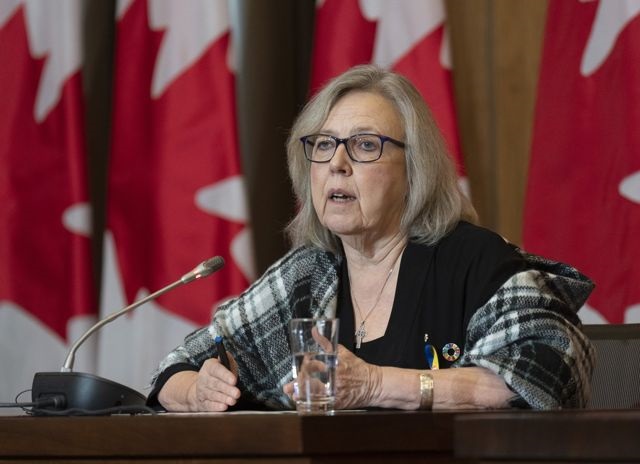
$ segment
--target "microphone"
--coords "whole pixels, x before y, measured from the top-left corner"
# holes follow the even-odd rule
[[[146,398],[138,392],[128,387],[92,374],[72,372],[77,350],[90,336],[107,324],[149,301],[153,300],[175,288],[202,278],[207,277],[220,269],[224,266],[224,259],[218,255],[201,263],[178,280],[118,311],[99,321],[90,328],[73,344],[68,353],[60,372],[44,372],[35,374],[32,386],[32,402],[39,402],[54,397],[53,405],[34,410],[35,414],[42,413],[46,414],[46,410],[80,410],[85,414],[95,411],[101,411],[116,408],[123,407],[123,410],[134,406],[144,407]]]

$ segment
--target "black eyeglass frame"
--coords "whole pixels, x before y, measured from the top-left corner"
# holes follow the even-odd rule
[[[381,158],[384,150],[384,142],[390,142],[399,147],[404,149],[407,145],[405,143],[392,138],[388,136],[372,133],[360,133],[352,135],[346,138],[339,138],[329,134],[317,133],[319,134],[312,134],[299,138],[303,145],[303,152],[307,160],[314,163],[327,163],[331,161],[335,155],[340,144],[344,144],[347,154],[351,160],[357,163],[369,163],[377,161]],[[363,136],[374,136],[379,138],[381,142],[380,151],[377,158],[369,160],[359,160],[354,158],[349,149],[348,141],[354,138]],[[307,154],[306,145],[307,140],[311,137],[317,137],[320,136],[327,137],[333,139],[336,143],[333,154],[326,160],[320,161],[311,159]]]

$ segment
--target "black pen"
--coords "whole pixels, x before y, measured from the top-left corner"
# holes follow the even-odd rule
[[[224,367],[231,371],[229,361],[225,347],[223,343],[223,339],[220,335],[215,337],[215,342],[218,354],[218,357]]]

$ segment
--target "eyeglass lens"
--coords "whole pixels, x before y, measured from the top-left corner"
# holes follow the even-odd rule
[[[338,139],[328,135],[318,135],[308,137],[305,144],[305,153],[307,157],[313,161],[321,162],[330,160],[336,151],[339,143],[345,143],[349,154],[358,161],[375,161],[381,156],[382,148],[382,141],[380,136],[372,134],[357,134],[346,139]]]

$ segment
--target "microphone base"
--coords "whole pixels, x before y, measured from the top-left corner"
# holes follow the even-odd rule
[[[35,374],[32,386],[32,402],[48,398],[61,396],[65,399],[55,406],[44,406],[39,409],[43,415],[48,411],[83,410],[87,413],[96,411],[125,406],[145,406],[146,397],[138,392],[124,385],[92,374],[71,372],[44,372]],[[38,410],[34,408],[33,413],[39,414]],[[118,413],[117,408],[112,413]]]

